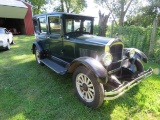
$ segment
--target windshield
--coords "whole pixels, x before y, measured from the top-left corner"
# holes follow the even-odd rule
[[[66,19],[66,28],[65,26],[66,30],[66,33],[84,33],[91,34],[92,20],[79,19],[69,18],[70,19]]]
[[[0,34],[4,34],[4,29],[0,29]]]

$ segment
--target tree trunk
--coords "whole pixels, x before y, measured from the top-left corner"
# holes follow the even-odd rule
[[[61,0],[61,9],[62,11],[60,12],[64,12],[64,3],[63,2],[65,1]]]
[[[157,17],[154,19],[152,33],[150,43],[149,51],[149,55],[152,55],[153,54],[153,50],[155,42],[156,30],[158,22],[158,17]]]
[[[119,21],[119,26],[123,26],[125,14],[124,12],[121,12],[121,15]]]
[[[119,25],[122,26],[123,26],[124,20],[124,18],[133,0],[130,0],[125,10],[124,9],[125,5],[125,1],[123,0],[120,1],[121,6],[121,10],[120,14]]]
[[[99,31],[98,35],[101,36],[106,36],[107,26],[108,19],[110,15],[110,13],[107,15],[102,14],[100,10],[99,11]]]
[[[121,6],[120,17],[119,22],[119,26],[123,26],[124,16],[125,16],[124,9],[124,1],[122,0],[120,2]]]

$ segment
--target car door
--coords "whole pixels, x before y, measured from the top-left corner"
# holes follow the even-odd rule
[[[52,56],[59,57],[61,57],[63,53],[62,48],[63,50],[62,46],[62,42],[61,31],[61,21],[60,16],[56,15],[49,15],[48,17],[47,15],[48,23],[48,29],[49,27],[48,32],[49,30],[48,35],[48,40],[47,40],[50,44],[49,48]]]
[[[47,19],[46,21],[46,16],[42,16],[37,19],[35,19],[33,20],[35,33],[36,39],[38,43],[39,45],[40,43],[40,45],[44,50],[48,50],[49,48],[49,43],[47,43],[47,27],[46,23]]]

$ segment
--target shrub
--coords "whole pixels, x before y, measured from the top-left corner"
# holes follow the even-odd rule
[[[142,51],[148,56],[149,46],[150,46],[150,42],[152,31],[152,27],[147,27],[147,28],[136,26],[123,26],[125,27],[117,26],[119,27],[114,27],[113,31],[113,35],[112,35],[114,38],[116,34],[117,33],[118,33],[118,37],[122,40],[123,40],[123,41],[125,45],[125,47],[133,47],[138,49]],[[155,43],[156,43],[154,47],[154,54],[151,56],[149,56],[149,60],[156,62],[159,62],[160,60],[160,28],[157,28],[156,34],[156,38]],[[106,32],[107,36],[112,36],[110,35],[110,30],[111,30],[109,26],[107,33]]]

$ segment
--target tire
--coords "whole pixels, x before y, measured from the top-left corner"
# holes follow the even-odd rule
[[[10,45],[9,40],[7,43],[6,50],[10,50]]]
[[[42,55],[35,46],[35,50],[34,48],[35,52],[35,56],[36,60],[39,65],[43,65],[43,64],[40,60],[42,59]]]
[[[144,71],[144,67],[142,63],[138,58],[135,62],[135,66],[136,72],[138,72],[139,73]]]
[[[15,44],[13,39],[11,43],[11,44]]]
[[[81,66],[77,68],[73,74],[73,79],[74,89],[76,94],[81,102],[85,104],[87,106],[91,108],[97,108],[101,106],[104,100],[104,89],[102,84],[98,82],[94,74],[90,70],[83,66]]]

